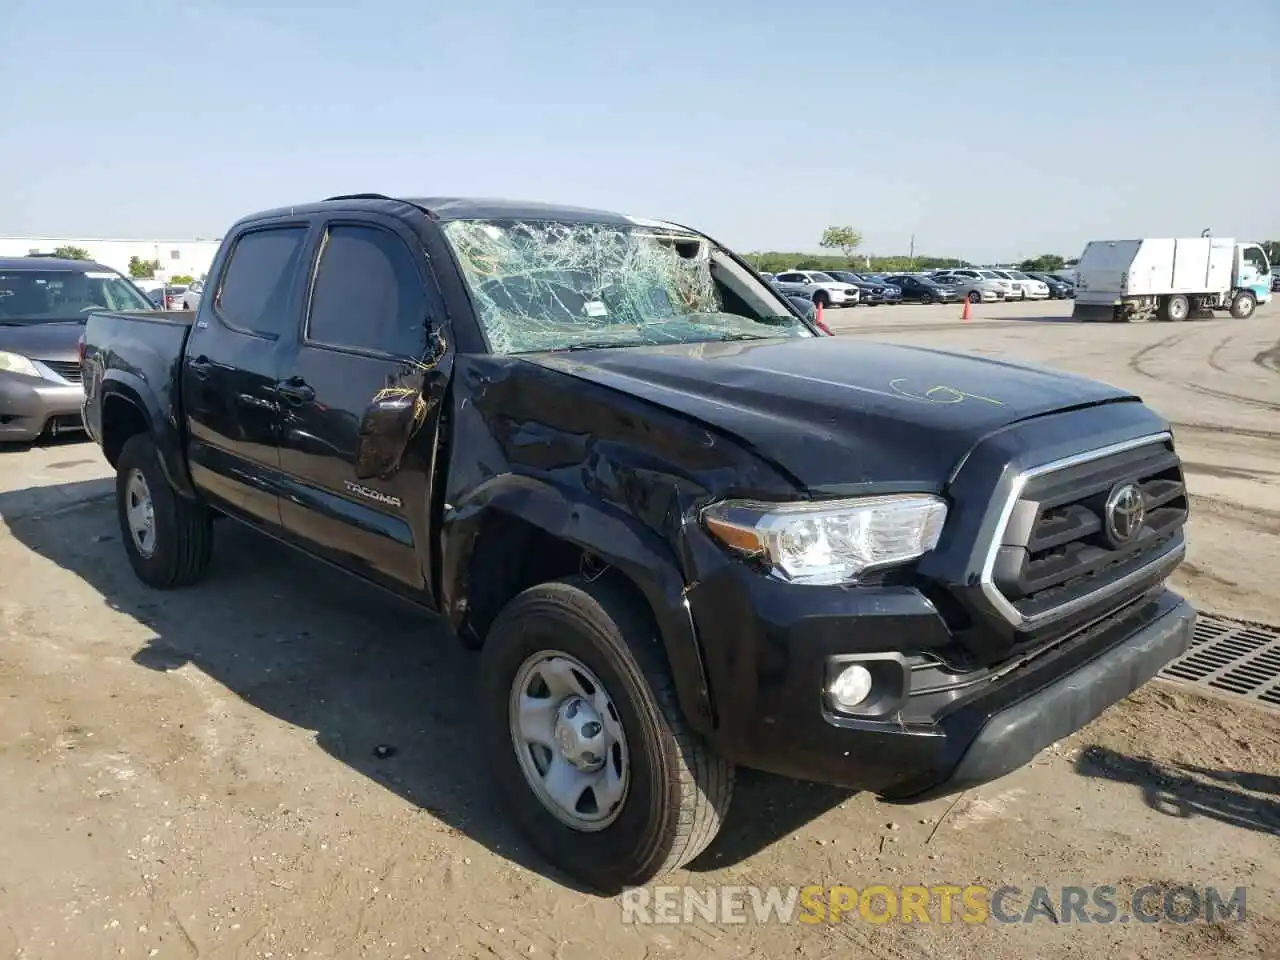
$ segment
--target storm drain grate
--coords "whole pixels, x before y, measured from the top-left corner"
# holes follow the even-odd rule
[[[1280,628],[1236,621],[1204,614],[1198,617],[1191,646],[1186,654],[1169,664],[1160,674],[1163,678],[1198,684],[1220,692],[1245,697],[1280,710]]]

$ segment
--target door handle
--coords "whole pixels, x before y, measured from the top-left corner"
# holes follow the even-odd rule
[[[200,380],[207,380],[213,364],[206,356],[202,355],[188,361],[187,365],[193,376]]]
[[[315,396],[315,390],[300,377],[293,377],[276,383],[277,393],[292,405],[299,406],[313,400]]]

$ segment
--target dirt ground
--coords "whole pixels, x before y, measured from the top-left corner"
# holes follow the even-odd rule
[[[105,466],[92,444],[61,442],[0,458],[0,958],[536,958],[969,958],[1237,958],[1280,957],[1280,714],[1156,682],[1007,778],[964,795],[913,807],[884,805],[866,796],[743,773],[728,824],[712,849],[671,882],[692,885],[1015,885],[1024,890],[1110,884],[1124,897],[1141,886],[1246,889],[1246,921],[1118,923],[920,924],[624,924],[619,901],[592,896],[547,873],[494,808],[473,727],[475,662],[427,617],[224,521],[212,574],[199,588],[162,595],[139,586],[123,558]],[[1274,570],[1280,553],[1280,309],[1261,310],[1253,320],[1122,326],[1064,324],[1061,305],[983,307],[974,322],[958,323],[957,310],[903,307],[837,311],[832,319],[841,332],[1005,355],[1071,368],[1135,389],[1175,422],[1195,495],[1190,557],[1176,582],[1204,611],[1280,625]]]

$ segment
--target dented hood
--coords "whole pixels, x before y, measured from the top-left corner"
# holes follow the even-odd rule
[[[1108,385],[1045,368],[922,348],[825,337],[799,340],[684,344],[521,355],[526,361],[643,398],[729,434],[787,472],[811,493],[832,492],[862,483],[939,490],[957,463],[981,438],[1009,424],[1050,413],[1136,397]]]

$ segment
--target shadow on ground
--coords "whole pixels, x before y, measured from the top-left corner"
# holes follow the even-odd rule
[[[82,499],[78,507],[7,520],[10,531],[22,544],[86,581],[115,609],[146,625],[155,635],[132,659],[147,670],[172,671],[191,664],[251,705],[293,725],[315,731],[316,742],[330,755],[498,854],[569,887],[580,888],[538,859],[494,806],[484,754],[477,751],[476,660],[430,614],[301,555],[228,519],[217,522],[215,558],[207,580],[197,587],[169,592],[152,591],[136,581],[120,543],[113,498],[103,498],[101,480],[62,485],[61,500]],[[699,869],[719,868],[745,859],[840,803],[848,794],[774,778],[744,774],[721,839],[699,859]],[[26,492],[0,493],[0,516]]]
[[[1100,746],[1090,746],[1083,751],[1077,761],[1076,770],[1082,775],[1138,786],[1142,791],[1145,802],[1153,810],[1182,819],[1204,816],[1234,826],[1280,837],[1280,776],[1244,772],[1215,770],[1188,764],[1160,763],[1144,758],[1131,757]]]

